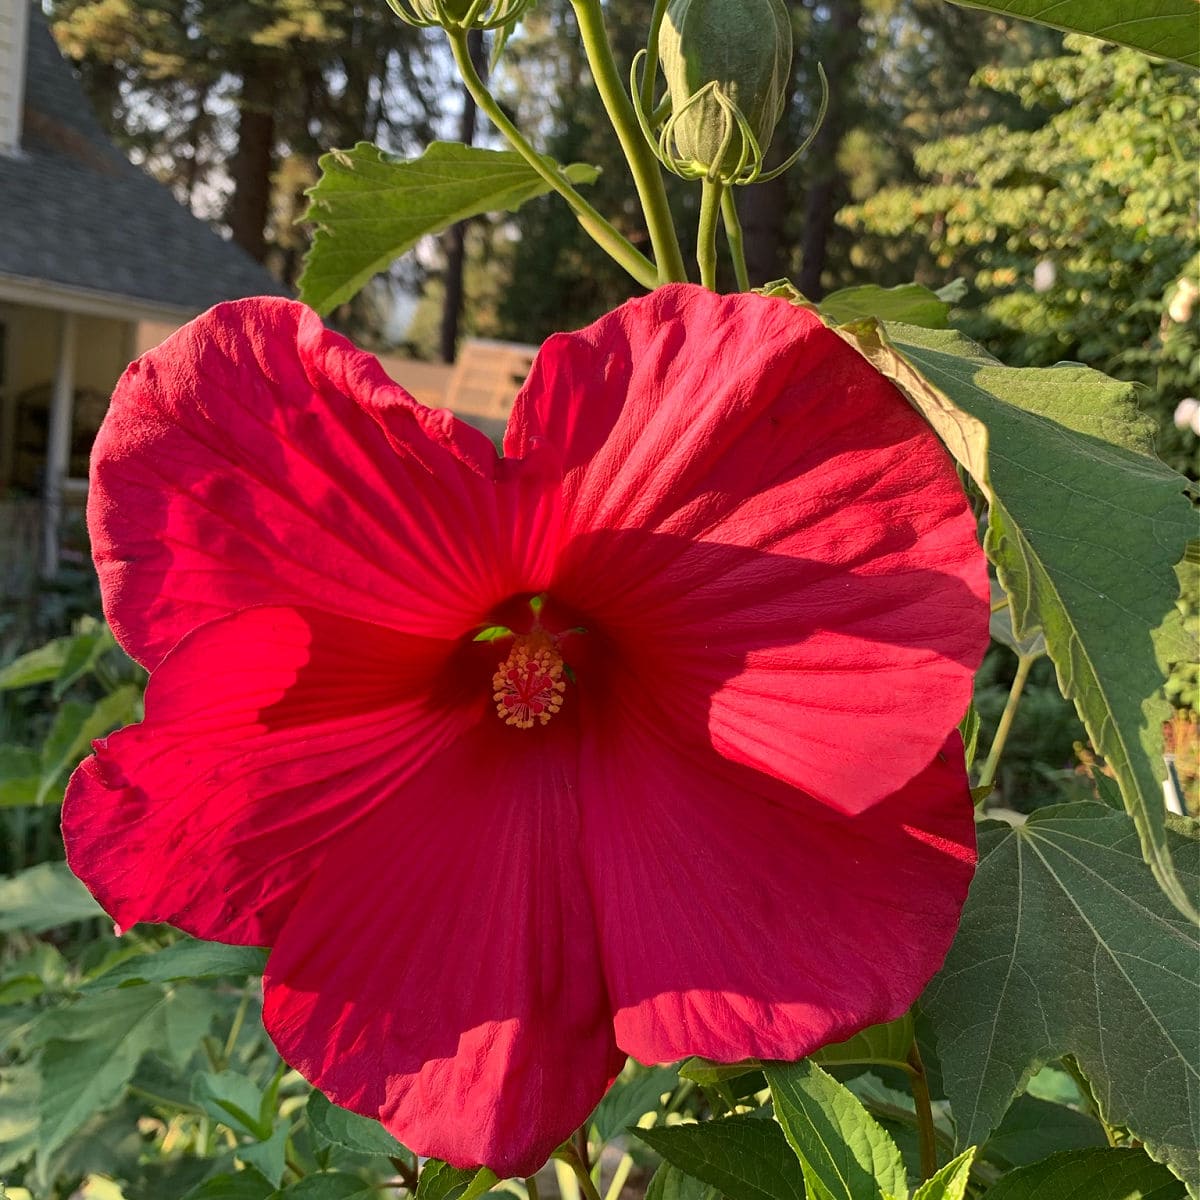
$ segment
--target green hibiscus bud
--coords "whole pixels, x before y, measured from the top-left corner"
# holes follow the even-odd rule
[[[390,8],[407,23],[420,27],[440,27],[450,30],[462,31],[472,29],[486,30],[503,28],[515,24],[532,0],[386,0]]]
[[[684,176],[732,183],[749,182],[761,174],[763,160],[786,103],[793,51],[790,19],[783,0],[669,0],[659,39],[659,57],[672,109],[659,141],[665,163]]]

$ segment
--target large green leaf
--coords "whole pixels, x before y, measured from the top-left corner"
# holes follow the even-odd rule
[[[954,331],[931,331],[907,325],[860,323],[837,331],[905,392],[989,499],[987,549],[1008,597],[1015,636],[1025,639],[1041,628],[1064,694],[1074,701],[1095,748],[1116,772],[1127,808],[1136,822],[1146,859],[1179,910],[1197,916],[1176,878],[1165,837],[1162,725],[1171,713],[1162,692],[1169,647],[1176,646],[1180,629],[1175,568],[1195,530],[1195,517],[1184,491],[1185,481],[1152,456],[1152,428],[1137,411],[1134,388],[1081,367],[1007,368]]]
[[[214,1014],[211,998],[197,989],[185,987],[171,989],[148,985],[100,993],[68,1006],[48,1010],[36,1027],[36,1037],[45,1044],[41,1057],[42,1084],[38,1144],[39,1158],[46,1159],[94,1114],[118,1100],[144,1053],[154,1050],[182,1069],[211,1024]]]
[[[123,959],[82,986],[79,990],[85,992],[138,984],[202,978],[242,978],[262,974],[266,961],[266,951],[255,947],[237,946],[186,938],[160,950]]]
[[[1062,1152],[1045,1160],[1007,1174],[987,1192],[987,1200],[1138,1200],[1185,1200],[1185,1186],[1162,1166],[1152,1161],[1139,1150],[1106,1148]]]
[[[19,1064],[0,1068],[0,1172],[7,1172],[32,1155],[36,1147],[38,1122],[37,1107],[40,1090],[40,1077],[35,1065]]]
[[[800,1158],[808,1191],[827,1200],[878,1200],[884,1196],[905,1197],[908,1191],[906,1174],[901,1154],[892,1140],[850,1091],[810,1060],[792,1064],[772,1063],[764,1066],[777,1117],[793,1150]]]
[[[983,1142],[1038,1066],[1072,1053],[1089,1080],[1107,1122],[1129,1127],[1155,1158],[1168,1162],[1179,1174],[1200,1181],[1200,933],[1167,902],[1141,860],[1133,826],[1126,814],[1090,802],[1042,809],[1019,827],[991,822],[980,828],[980,863],[947,962],[921,1003],[934,1031],[946,1094],[951,1102],[961,1145]],[[1200,863],[1200,844],[1179,839],[1174,846],[1183,879],[1194,888]]]
[[[518,153],[434,141],[420,157],[405,162],[364,141],[350,150],[337,150],[321,157],[322,178],[308,193],[311,202],[305,218],[317,226],[299,283],[300,298],[323,314],[352,297],[368,280],[427,235],[435,233],[460,220],[483,213],[512,209],[551,189]],[[547,158],[547,165],[577,184],[595,180],[598,170],[582,163],[562,168]]]
[[[1031,0],[954,0],[962,5],[1038,22],[1064,31],[1083,33],[1200,68],[1200,17],[1195,0]]]
[[[313,1131],[324,1140],[357,1152],[371,1155],[394,1156],[406,1153],[405,1149],[378,1121],[357,1114],[335,1105],[320,1092],[313,1090],[307,1103],[306,1114]]]
[[[338,1172],[312,1174],[293,1184],[280,1194],[281,1200],[378,1200],[384,1193],[378,1188],[351,1174]]]
[[[274,1185],[252,1166],[239,1171],[221,1174],[204,1181],[186,1193],[181,1200],[274,1200],[279,1195]]]
[[[76,921],[104,915],[98,904],[63,862],[49,862],[39,864],[9,877],[0,878],[0,934],[20,930],[37,933]]]
[[[743,1115],[707,1122],[637,1130],[636,1134],[668,1162],[687,1174],[718,1189],[729,1200],[805,1200],[804,1174],[779,1125],[768,1119]]]

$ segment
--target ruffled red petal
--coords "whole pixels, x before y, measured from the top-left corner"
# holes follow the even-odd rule
[[[500,464],[489,440],[447,413],[424,408],[388,378],[376,360],[324,328],[314,312],[292,301],[262,298],[217,306],[130,366],[117,388],[94,449],[87,516],[108,619],[125,649],[151,668],[190,629],[241,608],[263,604],[313,606],[422,635],[457,636],[507,594],[542,587],[556,540],[544,528],[557,514],[533,464]]]
[[[859,811],[896,791],[928,763],[966,710],[974,671],[987,645],[987,573],[971,514],[948,454],[899,393],[810,313],[780,300],[749,295],[723,296],[680,284],[627,304],[578,334],[555,336],[545,344],[515,407],[505,447],[513,455],[547,441],[563,459],[564,545],[552,584],[554,594],[604,630],[683,736],[776,777],[845,812]]]
[[[486,697],[432,693],[451,647],[446,644],[308,610],[261,608],[208,624],[187,637],[156,669],[146,694],[146,720],[109,736],[74,773],[63,805],[63,829],[69,864],[121,927],[141,921],[167,921],[197,936],[234,943],[267,944],[333,840],[378,805],[393,798],[424,760],[451,742],[482,713]]]
[[[614,1044],[592,909],[581,875],[576,785],[577,740],[567,720],[530,731],[513,731],[491,716],[424,769],[403,791],[403,805],[382,808],[334,847],[297,901],[267,965],[264,1017],[282,1057],[339,1104],[380,1120],[409,1148],[463,1167],[488,1165],[502,1176],[531,1175],[588,1115],[624,1061]]]
[[[595,899],[618,1045],[643,1062],[668,1062],[693,1053],[727,1063],[749,1057],[794,1060],[872,1024],[904,1014],[941,964],[952,939],[974,869],[974,822],[960,740],[955,733],[931,765],[897,794],[854,817],[788,792],[785,785],[717,757],[673,752],[632,719],[585,743],[580,772],[588,882]]]

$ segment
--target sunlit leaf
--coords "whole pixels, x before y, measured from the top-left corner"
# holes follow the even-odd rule
[[[314,1133],[326,1141],[360,1153],[387,1156],[406,1154],[405,1149],[379,1122],[349,1111],[333,1104],[319,1091],[313,1091],[307,1102],[306,1114]]]
[[[305,218],[317,226],[299,283],[301,300],[324,314],[351,298],[369,279],[427,235],[441,231],[457,221],[483,213],[513,209],[551,188],[518,153],[434,141],[417,159],[402,160],[367,142],[361,142],[351,150],[337,150],[320,157],[321,179],[308,193],[311,202]],[[547,159],[547,164],[575,183],[592,182],[599,172],[581,163],[563,168]]]
[[[1015,369],[1001,365],[959,334],[895,325],[886,331],[867,321],[837,331],[905,392],[989,499],[987,548],[1009,600],[1014,632],[1020,640],[1042,631],[1064,694],[1073,699],[1094,746],[1117,775],[1125,802],[1138,827],[1144,854],[1176,907],[1194,917],[1195,911],[1176,878],[1166,840],[1161,781],[1164,776],[1162,725],[1171,711],[1162,693],[1168,646],[1178,643],[1177,578],[1174,570],[1196,528],[1183,479],[1152,456],[1153,430],[1137,409],[1134,388],[1078,366]]]
[[[34,866],[7,878],[0,878],[0,933],[10,933],[17,930],[37,933],[76,921],[104,915],[97,902],[63,862],[48,862]]]
[[[1046,24],[1063,31],[1083,33],[1200,68],[1200,21],[1195,0],[1138,0],[1137,4],[1124,0],[954,0],[958,4]]]

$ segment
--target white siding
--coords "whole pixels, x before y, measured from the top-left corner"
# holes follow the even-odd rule
[[[28,0],[0,0],[0,153],[11,153],[18,149],[20,144],[24,96],[26,39],[29,16]]]

